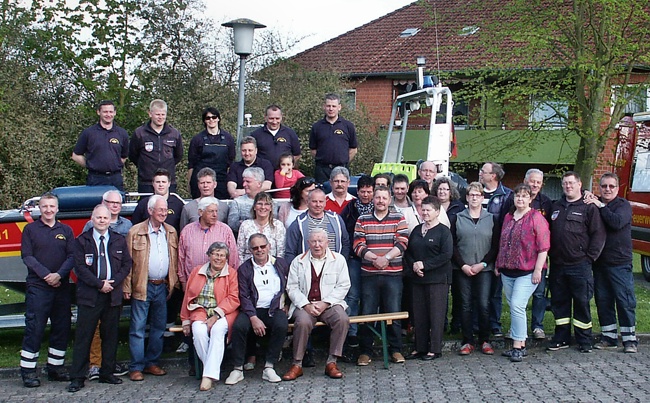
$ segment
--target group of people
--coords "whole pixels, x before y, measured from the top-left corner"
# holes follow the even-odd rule
[[[490,340],[501,335],[502,292],[510,306],[512,348],[502,353],[515,363],[526,357],[527,324],[526,305],[533,295],[532,334],[544,339],[543,318],[546,305],[544,290],[550,257],[549,287],[556,327],[547,349],[553,351],[570,346],[571,323],[581,352],[592,350],[590,302],[594,285],[602,336],[597,348],[616,348],[618,341],[617,316],[625,352],[636,352],[630,204],[617,196],[618,178],[612,174],[602,175],[600,198],[583,190],[579,175],[569,171],[562,177],[563,198],[554,202],[542,194],[543,172],[532,168],[513,192],[502,184],[503,168],[493,161],[482,165],[478,181],[467,186],[465,204],[454,181],[438,176],[434,162],[421,163],[416,181],[401,174],[362,175],[357,182],[357,197],[351,196],[348,165],[357,150],[353,124],[339,117],[340,98],[327,95],[324,119],[314,124],[309,146],[316,159],[315,180],[292,169],[300,150],[292,147],[294,132],[282,125],[282,111],[274,105],[266,109],[265,126],[241,142],[242,161],[234,162],[232,136],[219,129],[220,112],[208,107],[202,115],[206,129],[191,141],[189,161],[193,200],[186,204],[173,194],[175,158],[183,153],[179,133],[165,123],[166,106],[155,100],[150,107],[150,122],[138,129],[131,140],[128,157],[139,166],[139,191],[154,193],[141,199],[132,216],[132,223],[120,216],[123,195],[117,191],[106,191],[82,234],[75,239],[71,229],[57,221],[58,199],[50,193],[40,197],[40,218],[24,228],[21,254],[28,269],[26,326],[21,357],[21,374],[25,387],[40,386],[36,365],[47,319],[52,320],[47,366],[50,381],[70,381],[68,392],[79,391],[88,379],[111,384],[121,384],[120,374],[141,382],[146,375],[163,376],[166,372],[159,364],[166,324],[180,316],[191,369],[195,355],[204,363],[200,390],[210,390],[219,379],[226,343],[231,343],[234,368],[225,381],[229,386],[244,380],[244,371],[256,367],[255,337],[268,337],[262,378],[270,382],[291,381],[301,376],[309,360],[310,334],[318,320],[330,327],[329,352],[324,371],[331,379],[344,377],[337,364],[345,344],[359,348],[358,366],[370,365],[373,355],[373,334],[369,328],[349,323],[349,316],[408,311],[415,338],[414,349],[404,358],[401,321],[388,325],[388,343],[391,362],[402,363],[409,359],[433,360],[441,356],[450,285],[452,296],[450,328],[462,328],[461,356],[471,354],[477,347],[485,354],[495,354]],[[88,184],[122,185],[121,171],[128,139],[113,123],[115,106],[105,103],[98,108],[100,123],[82,133],[72,158],[88,168]],[[129,341],[131,360],[126,371],[116,361],[119,316],[124,299],[131,302]],[[76,274],[78,318],[70,373],[62,367],[70,329],[70,275]],[[291,321],[293,325],[293,359],[289,370],[280,377],[275,370]],[[289,201],[280,205],[266,192],[273,187],[289,187]],[[328,195],[317,185],[328,179],[333,189]],[[115,167],[95,164],[113,155]],[[233,198],[227,210],[217,196]]]

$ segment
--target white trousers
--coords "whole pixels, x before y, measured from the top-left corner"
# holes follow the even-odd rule
[[[192,322],[192,329],[194,345],[198,356],[203,364],[203,377],[208,377],[216,380],[220,380],[220,371],[225,349],[225,339],[228,332],[228,324],[225,318],[221,318],[213,325],[208,335],[208,329],[207,324],[200,321],[196,321]]]

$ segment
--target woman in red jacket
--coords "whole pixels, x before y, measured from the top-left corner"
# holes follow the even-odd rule
[[[185,335],[193,334],[193,339],[197,354],[204,366],[200,390],[205,391],[211,389],[215,380],[219,380],[220,370],[225,348],[224,339],[231,329],[237,316],[240,304],[238,286],[238,277],[235,269],[228,266],[229,250],[227,244],[220,242],[215,242],[208,249],[209,262],[193,269],[187,283],[185,295],[181,311],[181,317],[183,325],[183,331]]]

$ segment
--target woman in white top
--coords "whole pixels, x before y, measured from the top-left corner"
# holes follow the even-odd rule
[[[265,234],[269,241],[269,254],[278,257],[284,257],[286,232],[285,228],[281,221],[273,218],[273,200],[269,194],[264,192],[260,192],[255,196],[251,213],[252,218],[247,220],[243,221],[240,227],[237,242],[238,254],[242,263],[252,256],[248,246],[248,240],[251,235],[257,233]]]

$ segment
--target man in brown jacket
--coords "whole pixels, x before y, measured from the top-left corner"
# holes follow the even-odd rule
[[[178,262],[178,234],[175,228],[165,222],[168,212],[167,202],[163,196],[155,195],[150,197],[148,204],[149,219],[132,227],[126,238],[129,251],[133,259],[133,269],[124,282],[124,299],[131,299],[131,319],[129,337],[129,345],[131,356],[131,362],[129,366],[129,376],[132,381],[143,381],[143,373],[161,376],[167,373],[157,365],[163,349],[163,336],[165,329],[167,313],[166,302],[178,284],[177,268]],[[148,318],[150,327],[148,345],[145,352],[144,337]]]

